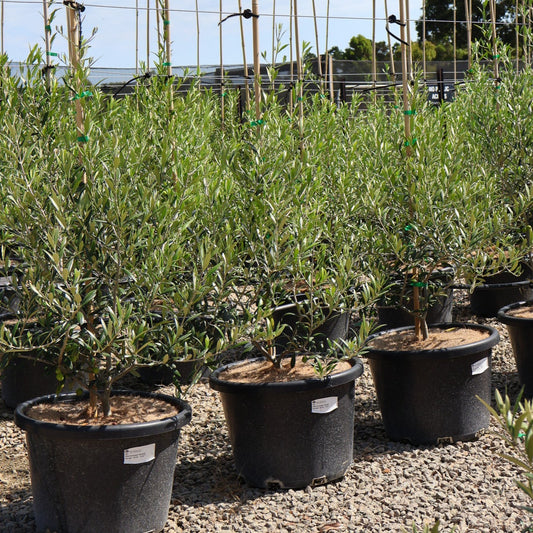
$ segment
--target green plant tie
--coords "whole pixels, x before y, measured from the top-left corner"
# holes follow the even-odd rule
[[[221,94],[221,97],[225,97],[229,95],[227,94],[229,93],[225,92]]]
[[[163,19],[163,23],[165,27],[166,26],[170,25],[170,20]]]
[[[416,144],[417,140],[417,138],[413,138],[411,141],[407,140],[404,142],[404,146],[414,146]]]
[[[492,59],[496,59],[500,58],[500,54],[496,54],[492,56]]]
[[[409,231],[413,229],[413,226],[411,224],[407,224],[404,228],[404,231]]]
[[[427,288],[427,283],[423,282],[415,281],[411,281],[410,280],[409,285],[413,287],[423,288]]]
[[[404,115],[416,115],[416,110],[404,110]]]
[[[46,25],[45,28],[46,31],[51,32],[52,30],[50,25]]]
[[[251,127],[259,126],[265,123],[264,122],[262,119],[258,119],[258,120],[251,121],[250,124]]]
[[[93,96],[92,92],[90,91],[83,91],[82,93],[75,95],[72,99],[72,100],[76,100],[81,99],[87,97]]]
[[[169,62],[164,62],[163,61],[162,66],[171,66],[171,63]]]
[[[77,139],[77,141],[81,143],[85,143],[89,141],[89,137],[86,135],[82,135],[84,136],[79,136]]]
[[[51,52],[47,51],[46,54],[47,56],[51,56],[58,57],[58,53],[54,52]]]

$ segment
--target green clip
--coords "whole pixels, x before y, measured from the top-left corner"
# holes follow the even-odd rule
[[[409,283],[410,286],[420,288],[425,288],[427,287],[427,283],[423,282],[415,281],[411,280]]]
[[[45,31],[51,32],[52,30],[52,29],[50,25],[46,25],[45,27]]]
[[[417,140],[416,138],[413,138],[411,141],[407,140],[404,142],[404,146],[414,146],[416,144]]]
[[[518,435],[519,438],[524,438],[525,436],[525,432],[521,431],[520,431]]]
[[[416,110],[404,110],[404,115],[416,115]]]
[[[411,224],[407,224],[404,228],[404,231],[409,231],[413,229],[413,226]]]
[[[162,66],[167,66],[165,67],[171,66],[171,63],[169,62],[164,62],[163,61]]]
[[[46,55],[49,56],[58,57],[58,53],[54,52],[46,52]]]
[[[297,97],[297,101],[299,102],[303,101],[303,98],[301,97]]]
[[[250,122],[250,126],[252,127],[261,125],[265,122],[261,119],[257,119],[259,120],[252,121]]]
[[[500,58],[500,54],[496,54],[492,56],[492,59],[496,59]]]
[[[85,91],[81,93],[76,95],[72,98],[72,100],[76,100],[81,99],[87,97],[93,96],[92,92],[90,91]]]
[[[229,93],[225,92],[221,94],[221,97],[225,97],[229,95],[227,94]]]
[[[163,23],[165,27],[166,26],[170,25],[170,20],[163,19]]]
[[[85,143],[89,141],[89,137],[86,135],[82,135],[84,136],[79,136],[77,139],[77,141],[81,143]]]

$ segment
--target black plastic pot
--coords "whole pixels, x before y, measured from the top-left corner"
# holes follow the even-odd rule
[[[391,331],[383,332],[371,337],[367,354],[387,435],[394,441],[405,441],[415,444],[436,444],[440,442],[453,442],[472,439],[489,425],[489,413],[478,397],[489,403],[491,398],[491,349],[499,340],[499,334],[494,328],[476,324],[445,324],[433,326],[447,329],[453,327],[480,329],[489,332],[489,337],[481,341],[461,346],[431,350],[397,351],[372,348],[372,339]],[[397,332],[413,328],[396,328]]]
[[[140,377],[143,382],[150,385],[168,385],[174,382],[174,372],[176,369],[179,374],[179,384],[191,384],[198,372],[205,373],[207,369],[204,364],[204,358],[200,359],[184,360],[172,361],[172,364],[160,365],[156,365],[148,367],[139,367],[138,372]]]
[[[506,325],[511,343],[521,385],[524,386],[524,396],[528,398],[533,398],[533,319],[524,317],[514,316],[509,313],[522,307],[528,307],[533,305],[532,301],[521,301],[504,307],[498,311],[497,317],[500,322]]]
[[[279,306],[274,309],[272,317],[274,322],[275,328],[285,324],[283,332],[277,337],[275,343],[277,348],[283,350],[292,339],[297,339],[302,332],[306,333],[309,325],[308,322],[309,318],[306,314],[306,303],[305,301],[297,303],[290,303]],[[328,341],[337,341],[346,339],[349,331],[350,321],[350,313],[344,312],[322,310],[327,317],[324,321],[313,333],[313,345],[315,349],[320,350],[328,349]]]
[[[321,379],[317,378],[283,383],[265,383],[261,384],[239,383],[220,380],[219,375],[228,367],[239,363],[233,363],[217,369],[210,377],[210,387],[220,392],[236,466],[237,472],[250,486],[264,488],[301,488],[311,485],[319,485],[342,477],[353,460],[354,404],[356,378],[363,373],[361,360],[353,360],[351,369]]]
[[[485,284],[476,286],[470,295],[470,303],[471,311],[478,316],[487,317],[495,317],[501,308],[516,302],[533,299],[533,275],[528,265],[525,265],[521,276],[516,276],[509,272],[502,272],[485,279]]]
[[[395,328],[414,325],[414,319],[413,315],[403,308],[394,306],[378,305],[376,307],[378,318],[378,323],[384,327],[389,328]],[[453,291],[451,288],[446,295],[439,297],[435,303],[429,307],[426,319],[427,324],[449,323],[452,321],[453,305]]]
[[[147,423],[107,426],[81,426],[49,423],[36,420],[27,415],[28,409],[37,404],[57,401],[74,402],[79,399],[75,394],[43,397],[20,404],[15,411],[15,422],[21,429],[26,430],[36,528],[37,532],[54,531],[60,533],[142,532],[162,530],[167,520],[170,501],[180,428],[189,422],[191,417],[191,407],[181,400],[168,396],[136,392],[118,392],[114,394],[159,398],[180,408],[179,414],[167,419]]]
[[[14,409],[18,404],[40,396],[52,394],[56,392],[58,385],[54,367],[51,367],[42,362],[20,357],[13,357],[2,371],[1,388],[2,399],[7,407]]]

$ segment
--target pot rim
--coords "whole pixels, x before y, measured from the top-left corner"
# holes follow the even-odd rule
[[[86,425],[64,424],[43,421],[27,416],[26,411],[33,406],[44,403],[82,401],[88,398],[88,391],[80,395],[75,393],[55,394],[43,396],[29,400],[18,405],[15,410],[15,424],[23,430],[46,434],[62,432],[68,439],[101,440],[124,438],[135,438],[155,435],[175,431],[190,422],[192,414],[191,406],[183,400],[172,396],[159,393],[140,391],[116,390],[111,392],[111,396],[138,396],[163,400],[181,409],[176,415],[159,420],[129,424],[108,425],[104,424]]]
[[[347,361],[352,365],[351,369],[331,374],[323,378],[316,377],[285,382],[248,383],[228,381],[219,378],[219,375],[228,368],[247,362],[265,360],[264,356],[250,359],[229,363],[215,370],[209,377],[209,384],[212,389],[221,392],[240,392],[256,390],[278,390],[281,392],[294,392],[303,390],[320,389],[343,385],[355,380],[362,375],[364,369],[362,361],[358,358],[354,357]]]
[[[497,315],[498,320],[502,323],[506,325],[520,325],[527,326],[529,325],[533,327],[533,318],[520,317],[509,314],[508,315],[509,311],[522,307],[533,306],[533,300],[528,300],[526,301],[514,302],[503,307],[498,310]]]
[[[499,342],[500,338],[498,331],[491,326],[474,323],[460,323],[454,322],[450,323],[431,324],[428,329],[449,329],[454,328],[473,329],[477,329],[489,332],[489,337],[476,342],[463,345],[444,348],[416,350],[390,350],[373,348],[368,345],[373,339],[383,335],[392,331],[398,332],[408,330],[414,330],[414,326],[409,326],[384,330],[368,337],[367,344],[367,350],[365,355],[369,360],[391,357],[398,357],[414,359],[423,359],[437,357],[443,359],[449,359],[466,356],[483,352],[489,350]]]

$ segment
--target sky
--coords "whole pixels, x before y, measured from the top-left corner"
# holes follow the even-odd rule
[[[96,27],[97,32],[90,44],[89,56],[95,59],[94,67],[133,68],[140,62],[154,66],[157,48],[156,0],[89,0],[80,2],[85,6],[82,21],[82,33],[87,38]],[[222,48],[220,44],[219,19],[222,4],[222,17],[239,11],[239,0],[170,0],[170,32],[172,44],[172,66],[196,66],[199,58],[200,65],[219,65],[222,60],[225,65],[242,64],[243,56],[239,19],[235,16],[222,23]],[[329,27],[326,21],[328,0],[315,0],[317,33],[314,25],[312,0],[299,0],[297,4],[299,27],[299,42],[310,42],[312,52],[316,54],[316,32],[320,53],[324,53],[327,39],[327,47],[338,46],[341,50],[348,47],[351,36],[360,34],[372,38],[372,2],[368,0],[329,0]],[[0,37],[3,50],[11,61],[25,61],[31,47],[37,44],[44,49],[43,0],[0,0],[0,8],[3,12]],[[280,44],[288,46],[290,34],[289,28],[290,0],[258,0],[260,50],[267,53],[262,62],[271,62],[273,26],[281,26]],[[385,21],[385,0],[376,0],[376,40],[386,40]],[[66,30],[66,15],[62,0],[54,0],[48,11],[57,10],[52,26],[53,31]],[[248,63],[253,63],[252,19],[244,19],[245,49]],[[60,55],[67,52],[67,41],[59,32],[53,43],[52,50]],[[410,20],[420,19],[422,0],[410,0],[409,5]],[[399,16],[398,0],[388,0],[388,14]],[[252,0],[241,0],[243,10],[252,8]],[[290,56],[288,47],[277,56],[280,62],[283,55]],[[411,39],[416,40],[416,32],[411,24]],[[399,36],[399,27],[395,26],[392,32]],[[197,22],[196,4],[199,11]],[[151,42],[148,49],[147,38]]]

